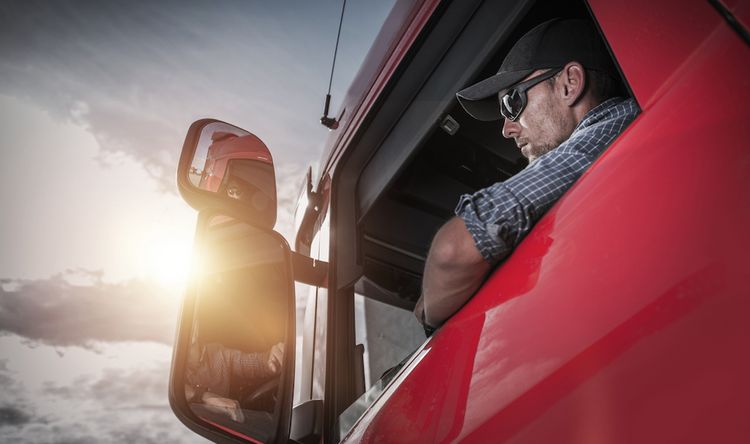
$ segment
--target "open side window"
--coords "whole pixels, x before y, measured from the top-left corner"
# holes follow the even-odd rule
[[[354,315],[354,322],[337,320],[337,325],[347,325],[351,339],[339,342],[338,353],[350,353],[348,371],[365,381],[361,384],[353,383],[349,389],[348,398],[361,397],[339,417],[338,432],[343,436],[362,411],[374,401],[393,375],[380,370],[395,367],[425,340],[411,312],[420,294],[423,269],[432,237],[451,216],[460,196],[508,179],[528,165],[514,143],[501,137],[501,122],[480,122],[470,118],[455,100],[454,92],[494,73],[513,44],[535,25],[554,17],[592,18],[584,1],[572,0],[560,2],[491,1],[454,2],[445,9],[384,100],[369,126],[364,130],[354,154],[343,162],[336,174],[338,190],[356,188],[355,199],[337,192],[335,217],[340,231],[352,227],[353,232],[339,237],[351,236],[357,244],[336,244],[337,256],[357,259],[337,264],[338,272],[353,289],[354,301],[337,302],[348,306],[340,316]],[[390,353],[376,353],[379,348],[388,347],[392,337],[401,338],[400,345],[408,345],[408,351],[391,344]],[[363,362],[366,369],[362,373],[355,368]],[[362,395],[361,388],[371,390]],[[370,331],[382,333],[373,337]],[[357,347],[364,344],[364,353]]]

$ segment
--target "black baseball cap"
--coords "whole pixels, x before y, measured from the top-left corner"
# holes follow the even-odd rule
[[[460,105],[473,117],[482,121],[493,121],[501,118],[498,102],[498,94],[516,84],[537,69],[559,68],[572,61],[578,61],[584,68],[614,74],[616,71],[608,51],[592,23],[583,19],[566,19],[556,18],[537,25],[517,41],[503,61],[497,74],[456,93]]]

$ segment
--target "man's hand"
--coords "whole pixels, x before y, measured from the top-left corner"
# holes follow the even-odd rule
[[[421,295],[417,302],[413,311],[413,312],[419,323],[424,325],[424,295]]]
[[[220,396],[210,392],[205,392],[202,397],[202,400],[207,410],[220,414],[226,415],[235,422],[244,422],[245,418],[239,403],[237,400],[232,399]]]
[[[424,306],[424,296],[422,295],[417,302],[414,309],[414,314],[418,321],[422,326],[424,330],[427,337],[430,337],[434,333],[436,329],[430,325],[426,323],[425,319]]]
[[[472,237],[461,218],[455,217],[442,226],[433,240],[426,263],[423,279],[423,290],[422,295],[415,308],[415,314],[420,317],[419,309],[421,301],[424,311],[424,321],[429,326],[436,327],[440,325],[465,304],[479,287],[490,270],[492,266],[486,262],[476,247]]]
[[[282,367],[284,358],[284,350],[283,343],[279,342],[272,347],[269,351],[268,355],[268,359],[266,363],[267,368],[271,375],[275,375],[279,373]]]

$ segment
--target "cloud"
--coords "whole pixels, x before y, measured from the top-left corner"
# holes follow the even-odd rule
[[[181,294],[180,290],[161,285],[151,280],[135,279],[115,283],[105,282],[103,271],[78,270],[67,271],[45,279],[0,279],[0,333],[13,333],[32,341],[62,347],[74,345],[95,348],[97,342],[152,341],[172,345]],[[277,191],[279,206],[276,229],[293,245],[293,214],[298,191],[304,177],[305,168],[299,163],[288,163],[279,168],[277,175]],[[187,246],[193,241],[184,239]]]
[[[32,417],[25,412],[17,408],[9,406],[0,407],[0,428],[7,426],[21,426],[30,422]]]
[[[140,162],[165,190],[174,191],[174,173],[184,134],[191,121],[208,115],[244,126],[266,141],[278,161],[314,161],[328,132],[318,123],[327,84],[340,3],[331,0],[327,4],[258,2],[226,2],[223,8],[208,2],[62,2],[33,1],[0,3],[0,93],[32,101],[58,119],[73,121],[87,128],[96,138],[102,148],[101,162],[106,165],[111,154],[124,154]],[[390,4],[374,6],[353,6],[349,8],[337,65],[334,100],[340,99],[359,65]]]
[[[97,139],[104,153],[125,153],[142,163],[149,173],[167,188],[172,188],[171,165],[175,165],[181,134],[180,122],[169,118],[174,113],[167,107],[160,108],[153,92],[161,81],[147,69],[142,69],[146,59],[158,57],[158,53],[147,49],[136,55],[138,44],[130,45],[125,43],[127,27],[117,26],[115,16],[106,19],[107,14],[117,14],[116,8],[102,4],[102,8],[83,7],[79,9],[74,5],[29,3],[4,5],[0,20],[3,60],[0,64],[0,72],[5,80],[2,87],[4,93],[32,101],[59,119],[74,121],[86,127]],[[145,43],[133,28],[135,40]],[[125,22],[135,20],[132,14]]]
[[[179,301],[173,290],[147,281],[133,280],[115,284],[102,282],[96,274],[92,272],[92,282],[88,284],[71,284],[63,273],[43,280],[4,280],[0,293],[0,332],[15,334],[32,341],[55,346],[79,346],[95,349],[97,342],[140,341],[149,341],[172,344]]]
[[[78,377],[72,385],[62,385],[52,381],[48,381],[43,384],[42,393],[51,397],[55,397],[66,402],[78,402],[95,399],[99,403],[104,405],[117,406],[117,409],[142,410],[170,410],[166,403],[167,385],[169,373],[169,365],[159,365],[144,369],[118,368],[105,368],[97,379],[93,379],[87,376]]]
[[[2,407],[11,407],[23,412],[25,416],[28,413],[17,403],[11,401],[19,399],[20,387],[17,385],[12,373],[8,369],[7,364],[7,360],[0,360],[0,387],[2,387],[3,398],[2,399]]]
[[[168,351],[165,347],[166,357],[158,362],[150,362],[146,365],[135,363],[128,367],[106,367],[102,369],[88,369],[95,372],[96,376],[81,376],[75,379],[72,384],[62,384],[55,381],[45,381],[39,391],[21,380],[24,375],[14,374],[6,369],[0,370],[0,375],[10,379],[10,384],[6,386],[14,389],[13,396],[4,396],[6,403],[0,409],[0,442],[94,443],[121,442],[154,443],[206,442],[178,422],[168,405],[167,398],[167,383],[169,371]],[[51,364],[46,359],[41,357],[37,359],[40,365]],[[117,353],[117,350],[107,350],[106,354]],[[45,350],[40,350],[38,354],[43,355]]]
[[[25,396],[26,388],[18,379],[19,374],[8,369],[8,359],[0,360],[0,387],[2,387],[2,402],[0,405],[0,441],[5,442],[9,442],[1,438],[8,433],[15,433],[24,427],[42,425],[46,423],[46,418],[42,415],[38,415],[31,401]]]

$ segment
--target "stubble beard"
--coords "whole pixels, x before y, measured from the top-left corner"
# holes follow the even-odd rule
[[[543,134],[542,140],[540,143],[533,146],[530,144],[525,145],[521,150],[522,155],[528,159],[530,164],[542,156],[554,150],[567,139],[572,131],[567,131],[567,123],[562,112],[555,112],[553,108],[548,108],[550,118],[550,122]]]

